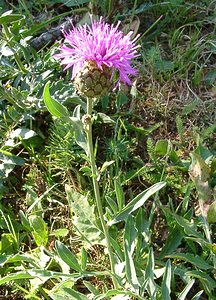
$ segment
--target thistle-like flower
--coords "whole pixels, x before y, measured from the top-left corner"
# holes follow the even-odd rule
[[[96,97],[104,94],[108,92],[112,86],[112,81],[115,70],[117,71],[118,79],[116,86],[118,86],[120,82],[131,85],[130,75],[134,76],[138,73],[131,65],[131,60],[140,55],[136,52],[139,45],[135,45],[138,36],[131,41],[132,31],[125,35],[123,33],[119,28],[120,22],[118,22],[116,26],[105,23],[101,17],[99,21],[92,20],[91,16],[91,26],[86,24],[77,28],[73,27],[68,33],[63,30],[66,44],[60,47],[60,53],[54,56],[62,59],[61,64],[66,65],[65,70],[73,66],[72,79],[75,79],[75,84],[80,94],[89,97]]]

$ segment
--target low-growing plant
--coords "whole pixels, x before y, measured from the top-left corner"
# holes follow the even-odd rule
[[[214,138],[215,134],[214,89],[212,17],[213,13],[212,4],[205,1],[184,4],[182,1],[158,2],[125,1],[126,5],[115,1],[53,1],[32,3],[24,1],[2,4],[3,11],[7,5],[13,8],[13,12],[4,12],[0,19],[2,25],[0,75],[0,163],[0,298],[9,299],[108,299],[186,299],[215,299],[215,253],[215,153]],[[36,52],[27,40],[33,35],[39,34],[45,25],[49,31],[49,25],[72,12],[74,18],[72,23],[80,22],[81,26],[72,27],[71,31],[63,30],[67,41],[66,45],[56,44],[47,46]],[[107,16],[107,24],[102,19],[93,22],[87,13],[81,20],[78,13],[88,11]],[[134,35],[126,34],[133,28],[141,33],[137,43],[142,47],[136,48]],[[78,63],[66,72],[62,70],[56,57],[60,57],[68,67]],[[133,79],[132,75],[138,75],[130,89],[118,82],[129,83]],[[140,71],[136,74],[130,63],[139,50],[140,55],[134,61],[134,68]],[[101,50],[105,44],[105,52],[111,49],[106,61]],[[125,47],[119,46],[115,53],[115,43],[122,42]],[[107,43],[112,35],[112,43]]]

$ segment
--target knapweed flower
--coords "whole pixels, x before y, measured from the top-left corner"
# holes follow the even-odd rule
[[[133,31],[125,35],[119,28],[120,20],[116,26],[105,23],[101,17],[98,21],[92,20],[91,16],[91,25],[86,24],[77,28],[73,27],[68,33],[63,30],[66,44],[60,47],[60,53],[54,56],[62,59],[61,64],[66,65],[65,70],[73,66],[72,79],[75,79],[75,84],[81,94],[90,97],[96,97],[106,93],[110,90],[114,73],[117,71],[118,79],[116,86],[118,86],[120,82],[131,85],[130,75],[134,76],[138,73],[131,65],[131,60],[140,55],[136,52],[139,45],[134,45],[138,37],[131,39]]]

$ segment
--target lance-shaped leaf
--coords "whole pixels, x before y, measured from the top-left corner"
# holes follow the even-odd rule
[[[168,260],[165,267],[165,271],[163,276],[162,287],[162,295],[163,299],[170,300],[171,300],[171,295],[170,297],[171,289],[171,281],[172,273],[171,264],[170,260]]]
[[[116,215],[114,219],[109,222],[108,225],[110,226],[121,221],[126,219],[129,214],[130,214],[143,205],[147,199],[158,191],[165,186],[166,183],[164,182],[159,182],[154,185],[146,190],[142,192],[138,195],[131,201]]]
[[[75,139],[78,145],[88,154],[88,150],[87,146],[86,137],[84,131],[83,125],[81,120],[76,117],[71,117],[67,120],[70,121],[73,126]]]
[[[74,253],[69,250],[68,247],[67,247],[60,242],[61,241],[56,241],[55,245],[58,256],[69,266],[73,269],[77,271],[78,272],[82,272],[82,270],[80,266]]]
[[[1,15],[0,19],[0,23],[1,25],[4,24],[8,24],[16,22],[21,20],[25,18],[25,16],[21,14],[12,14],[12,10],[8,11],[7,11]]]
[[[139,289],[139,283],[136,272],[135,265],[133,259],[133,253],[135,246],[136,231],[135,228],[133,217],[129,215],[126,222],[124,238],[124,243],[125,263],[125,269],[127,278],[129,282],[132,286],[137,293]]]
[[[67,109],[67,108],[57,101],[50,96],[49,86],[49,82],[47,82],[44,88],[43,94],[43,98],[46,106],[49,112],[54,116],[60,118],[69,118],[69,113]]]

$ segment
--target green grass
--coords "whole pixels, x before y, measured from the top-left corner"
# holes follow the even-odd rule
[[[0,38],[0,218],[0,298],[9,299],[81,299],[138,299],[159,300],[216,299],[216,268],[215,201],[216,177],[215,52],[214,2],[205,1],[126,1],[122,2],[114,1],[39,1],[31,2],[22,0],[17,2],[0,2],[0,23],[3,27]],[[116,265],[117,280],[121,289],[115,290],[112,283],[106,245],[96,209],[89,163],[71,124],[50,115],[42,99],[45,84],[50,81],[50,95],[68,109],[70,115],[79,115],[78,105],[83,116],[86,107],[85,101],[77,96],[71,79],[71,71],[65,72],[52,55],[57,52],[59,41],[36,52],[27,41],[62,23],[67,15],[77,22],[86,22],[86,12],[104,16],[109,23],[121,20],[121,30],[128,31],[130,26],[140,34],[140,55],[133,64],[140,71],[132,87],[124,87],[99,100],[95,107],[93,135],[104,214],[107,221]],[[12,10],[10,17],[1,16],[8,10]]]

